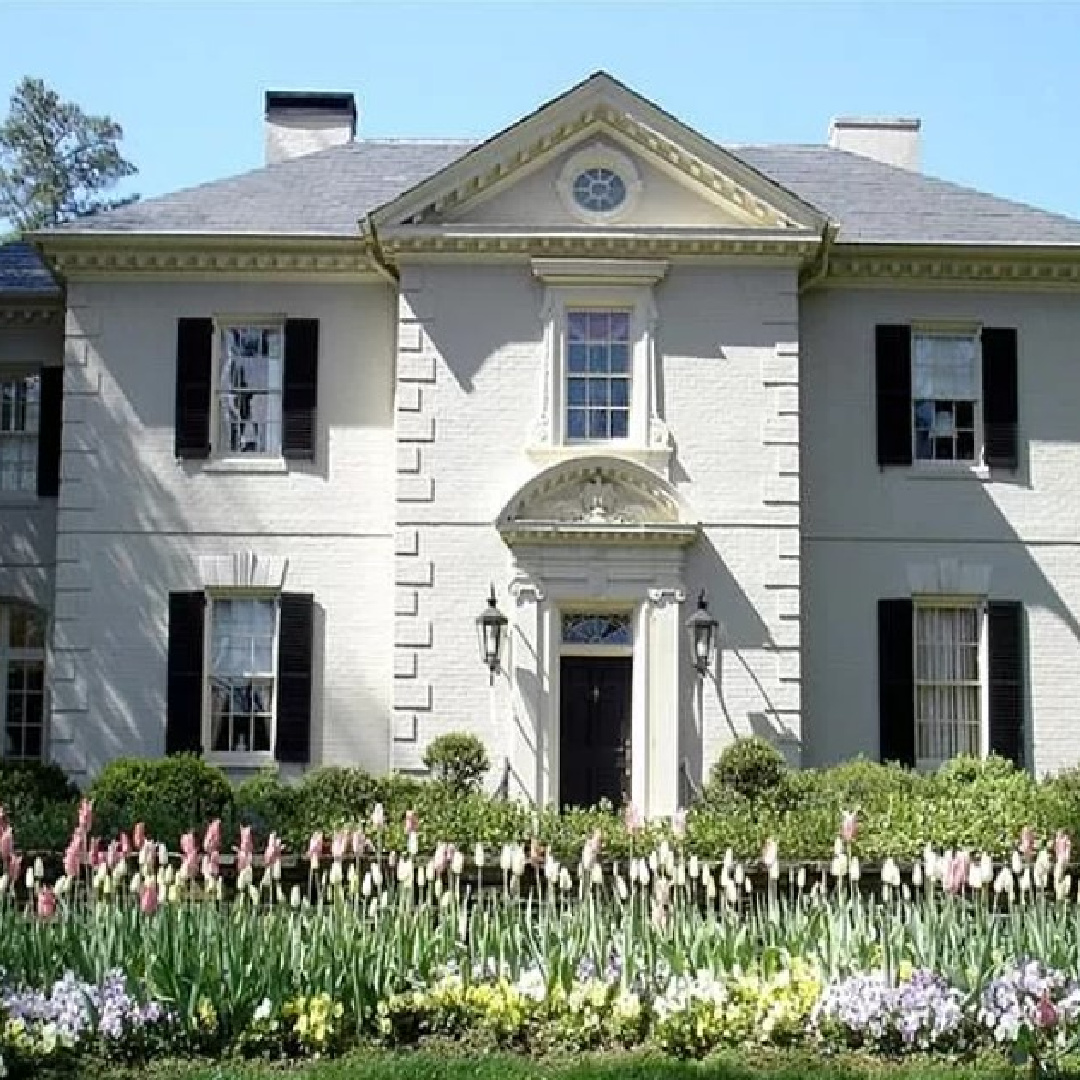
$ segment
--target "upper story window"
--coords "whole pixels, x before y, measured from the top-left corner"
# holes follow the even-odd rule
[[[980,382],[977,337],[973,334],[956,334],[915,332],[913,336],[912,359],[912,393],[914,456],[915,461],[951,461],[973,463],[981,460]]]
[[[609,213],[619,208],[628,196],[626,184],[620,175],[612,169],[605,166],[597,166],[582,171],[575,178],[572,189],[575,202],[584,210],[596,213]]]
[[[45,696],[45,618],[35,609],[25,605],[0,605],[0,719],[3,729],[3,757],[11,759],[40,759],[44,754]]]
[[[276,598],[250,598],[215,596],[209,602],[209,651],[207,669],[207,727],[203,742],[213,753],[236,754],[269,754],[275,746],[275,722],[278,616],[279,605]]]
[[[222,452],[226,455],[255,455],[279,457],[282,451],[282,402],[284,343],[284,327],[280,324],[226,324],[221,328],[218,402]]]
[[[932,769],[959,755],[980,756],[983,747],[982,662],[982,609],[977,603],[920,603],[914,606],[914,660],[915,762],[919,768]]]
[[[570,441],[624,439],[629,435],[631,391],[630,336],[630,312],[623,310],[572,310],[567,313],[566,330],[566,437]]]
[[[0,375],[0,492],[33,493],[37,491],[38,475],[38,440],[40,413],[40,376],[36,373],[22,374]]]

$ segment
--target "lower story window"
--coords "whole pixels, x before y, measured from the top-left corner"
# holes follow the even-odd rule
[[[0,677],[4,691],[0,700],[0,718],[3,724],[3,757],[10,759],[40,759],[44,752],[45,618],[33,608],[22,605],[0,605]]]
[[[275,678],[278,624],[278,601],[271,598],[238,598],[214,597],[209,606],[210,619],[208,676],[209,730],[205,743],[214,753],[269,753],[274,745],[276,694]]]
[[[959,755],[980,755],[982,748],[982,706],[980,648],[980,608],[974,604],[935,605],[916,604],[914,611],[915,755],[917,767],[930,769]]]

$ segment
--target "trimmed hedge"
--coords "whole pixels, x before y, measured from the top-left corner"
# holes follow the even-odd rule
[[[1080,838],[1080,769],[1040,781],[1000,759],[954,761],[932,776],[858,759],[828,769],[780,770],[756,748],[739,754],[751,763],[734,778],[720,768],[687,818],[686,848],[713,859],[730,847],[740,859],[757,859],[767,838],[776,838],[783,860],[828,860],[843,812],[858,810],[859,830],[854,848],[864,860],[918,857],[927,843],[939,848],[964,847],[997,855],[1011,852],[1025,824],[1047,840],[1060,828]],[[665,823],[655,823],[633,837],[626,830],[622,814],[610,807],[555,813],[465,790],[453,784],[398,775],[375,776],[354,768],[322,768],[289,785],[267,771],[233,789],[220,770],[190,756],[155,760],[120,760],[109,765],[90,787],[98,830],[104,835],[130,829],[140,819],[154,837],[173,845],[187,829],[203,830],[210,819],[220,817],[232,839],[241,825],[251,825],[260,841],[271,831],[278,833],[293,852],[302,851],[311,832],[367,825],[376,802],[384,805],[387,823],[384,844],[402,847],[405,810],[416,810],[424,849],[446,840],[469,852],[479,842],[491,849],[513,839],[527,844],[534,837],[564,860],[576,860],[587,837],[600,830],[604,858],[625,858],[633,849],[641,853],[669,831]],[[15,824],[20,846],[30,850],[63,850],[75,818],[77,796],[56,769],[20,770],[0,768],[0,801]]]

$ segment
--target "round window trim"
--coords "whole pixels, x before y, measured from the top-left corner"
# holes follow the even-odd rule
[[[598,145],[572,154],[561,169],[556,185],[559,196],[565,207],[579,220],[591,224],[614,221],[630,213],[638,201],[643,185],[637,168],[629,157],[609,147]],[[608,209],[590,207],[579,200],[579,191],[591,190],[592,195],[602,197],[605,187],[616,197]],[[586,180],[591,181],[591,185],[586,186]]]

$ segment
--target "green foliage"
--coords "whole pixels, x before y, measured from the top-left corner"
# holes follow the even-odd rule
[[[782,753],[766,740],[756,736],[737,740],[724,749],[712,768],[707,789],[714,800],[719,796],[722,802],[724,794],[731,792],[748,799],[756,800],[776,793],[787,779],[788,767]]]
[[[0,220],[8,220],[18,231],[32,231],[132,201],[132,199],[109,200],[101,194],[138,170],[120,154],[117,144],[124,132],[110,117],[89,115],[76,104],[64,101],[40,79],[25,77],[10,98],[9,114],[0,128]]]
[[[55,764],[32,761],[8,761],[0,758],[0,803],[11,816],[12,812],[20,813],[27,807],[39,807],[48,802],[73,802],[77,796],[77,791],[61,768]]]
[[[182,833],[192,829],[201,830],[214,818],[230,818],[234,803],[233,789],[223,771],[192,755],[176,755],[155,759],[119,759],[112,762],[100,773],[88,790],[88,796],[93,800],[95,817],[100,832],[107,835],[130,829],[140,820],[154,838],[174,846]]]
[[[483,742],[475,735],[464,733],[449,733],[433,739],[424,752],[423,761],[434,779],[465,790],[477,791],[483,777],[491,765]]]

